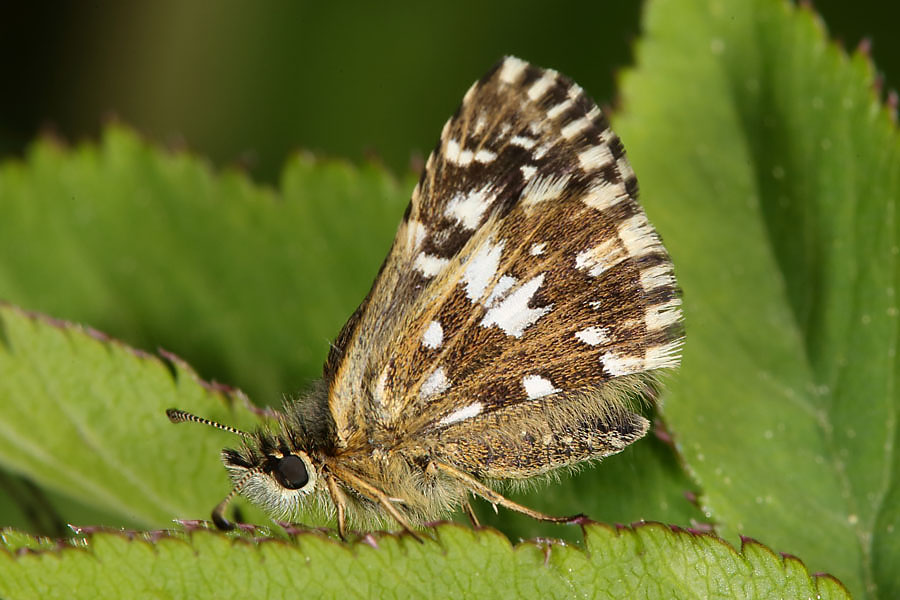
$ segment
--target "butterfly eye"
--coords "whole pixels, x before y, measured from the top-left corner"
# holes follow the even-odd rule
[[[279,459],[273,474],[280,485],[287,489],[295,490],[303,488],[309,482],[309,474],[305,464],[300,457],[290,454]]]

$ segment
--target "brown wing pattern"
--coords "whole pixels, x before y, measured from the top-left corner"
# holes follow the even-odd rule
[[[637,184],[621,144],[594,103],[569,79],[509,56],[469,90],[458,112],[448,122],[416,189],[387,260],[365,304],[346,328],[325,369],[330,385],[329,403],[343,444],[378,440],[389,445],[403,443],[403,435],[473,423],[517,404],[563,399],[577,392],[579,398],[616,380],[678,365],[681,341],[680,308],[671,261],[636,199]]]

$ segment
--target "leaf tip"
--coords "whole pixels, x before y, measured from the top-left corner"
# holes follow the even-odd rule
[[[861,39],[856,48],[856,52],[863,56],[867,58],[871,58],[872,44],[872,39],[867,36]]]
[[[898,94],[896,90],[890,90],[887,96],[886,105],[888,109],[890,118],[893,124],[896,125],[897,121],[898,103],[900,103],[900,99],[898,99]]]
[[[659,419],[654,419],[653,428],[654,436],[672,449],[676,448],[675,440],[669,429],[666,426],[664,422]]]
[[[797,556],[789,553],[783,552],[779,552],[779,554],[782,558],[785,561],[789,561],[794,560],[792,561],[803,562]]]

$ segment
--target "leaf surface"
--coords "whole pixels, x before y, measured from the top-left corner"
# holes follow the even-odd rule
[[[585,550],[558,543],[524,543],[513,547],[501,533],[490,529],[474,530],[446,523],[430,531],[435,537],[420,545],[408,536],[375,535],[349,546],[313,533],[303,533],[286,540],[264,540],[198,530],[189,533],[165,532],[130,537],[119,533],[96,533],[70,546],[50,550],[45,542],[0,535],[0,594],[11,600],[22,598],[167,597],[228,598],[362,597],[609,598],[695,598],[774,597],[839,599],[850,597],[837,581],[827,576],[811,576],[799,559],[781,557],[756,542],[746,543],[740,553],[715,537],[671,530],[658,524],[618,530],[594,524],[585,526]],[[105,575],[112,572],[129,574],[114,581]]]
[[[875,72],[866,55],[849,56],[828,40],[822,25],[809,10],[780,1],[722,2],[657,0],[648,4],[637,67],[623,78],[624,111],[615,122],[642,184],[642,199],[671,252],[683,290],[688,336],[682,372],[674,378],[663,414],[702,492],[701,501],[728,540],[745,533],[806,560],[815,568],[834,572],[857,594],[894,598],[900,594],[900,547],[893,532],[898,525],[900,458],[897,451],[897,254],[898,142],[895,124],[875,93]]]

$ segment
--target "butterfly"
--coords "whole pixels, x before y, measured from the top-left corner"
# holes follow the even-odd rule
[[[324,507],[344,539],[349,528],[395,522],[415,536],[415,528],[461,507],[477,522],[468,501],[473,496],[544,521],[565,521],[518,504],[496,491],[497,484],[539,477],[619,452],[646,434],[649,424],[638,408],[659,395],[659,374],[679,365],[683,336],[681,303],[670,258],[637,200],[637,183],[622,144],[595,103],[569,78],[508,56],[469,89],[427,161],[387,257],[367,297],[341,330],[325,362],[322,380],[305,397],[288,402],[273,423],[249,433],[170,408],[170,420],[202,422],[241,435],[242,447],[223,450],[222,458],[234,488],[213,511],[213,521],[223,530],[233,526],[225,517],[226,506],[239,493],[282,520],[296,515],[301,504]]]

